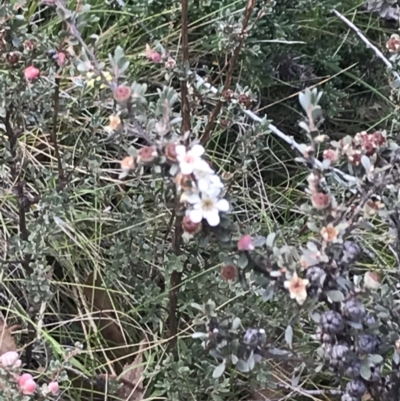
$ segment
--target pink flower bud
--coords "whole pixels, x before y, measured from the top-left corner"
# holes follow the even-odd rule
[[[337,151],[333,149],[328,149],[324,151],[323,154],[324,159],[327,159],[331,161],[331,165],[332,165],[338,161],[339,155]]]
[[[250,251],[255,249],[255,248],[252,242],[252,237],[249,235],[244,235],[238,242],[237,246],[239,251]]]
[[[0,364],[4,367],[18,367],[21,365],[21,361],[17,352],[11,351],[9,351],[0,356]]]
[[[32,376],[31,374],[25,373],[19,377],[18,382],[20,388],[23,394],[28,395],[33,394],[36,390],[37,385]]]
[[[57,57],[57,62],[58,66],[62,67],[63,66],[64,66],[67,60],[66,54],[63,52],[58,52]]]
[[[58,382],[54,381],[53,381],[48,384],[48,388],[51,393],[55,395],[59,392],[59,386]]]
[[[28,66],[24,71],[25,78],[29,80],[33,80],[39,77],[40,73],[40,70],[33,66]]]

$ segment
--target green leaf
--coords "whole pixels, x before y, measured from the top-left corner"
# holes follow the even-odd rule
[[[276,236],[276,233],[271,233],[267,236],[266,243],[267,247],[271,248],[273,247]]]
[[[250,370],[248,365],[247,362],[241,359],[240,358],[236,364],[236,369],[241,372],[244,373],[249,372],[249,370]]]
[[[202,338],[208,337],[207,333],[201,332],[196,332],[192,334],[192,337],[193,339]]]
[[[219,365],[214,369],[212,377],[216,379],[222,376],[225,370],[226,365],[224,364],[226,363],[223,363]]]
[[[344,296],[342,292],[338,290],[330,290],[332,291],[327,291],[326,294],[332,302],[341,302],[344,300]]]
[[[291,325],[288,325],[285,331],[285,341],[286,341],[290,348],[292,348],[293,333],[293,329],[292,329]]]
[[[237,330],[239,328],[241,321],[241,319],[237,317],[235,317],[232,322],[232,330]]]
[[[202,312],[204,312],[203,307],[197,303],[191,303],[191,307],[198,310]]]
[[[239,258],[237,262],[238,267],[242,269],[246,268],[246,267],[248,264],[248,260],[246,255],[242,253]]]
[[[371,372],[369,364],[368,364],[365,360],[361,366],[360,373],[362,377],[366,380],[369,380],[371,376]]]

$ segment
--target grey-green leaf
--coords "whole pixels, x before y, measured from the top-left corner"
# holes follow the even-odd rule
[[[219,365],[214,369],[212,377],[216,379],[222,376],[225,370],[226,365],[224,364],[226,363],[223,363]]]
[[[285,331],[285,340],[291,349],[292,346],[293,336],[293,329],[291,325],[288,325]]]
[[[344,296],[342,292],[337,290],[330,290],[332,291],[327,291],[326,294],[332,302],[341,302],[344,300]]]

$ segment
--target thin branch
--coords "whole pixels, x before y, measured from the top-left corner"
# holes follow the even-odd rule
[[[373,51],[378,58],[390,69],[394,77],[400,82],[400,75],[395,71],[393,71],[393,66],[391,62],[385,57],[383,53],[366,38],[359,28],[355,25],[343,15],[334,8],[333,13],[338,17],[350,28],[354,31],[365,44],[369,48]]]
[[[255,6],[255,0],[248,0],[245,11],[239,43],[235,49],[232,58],[230,59],[228,71],[226,77],[223,92],[229,89],[231,85],[234,71],[240,53],[243,47],[246,38],[248,33],[247,30],[250,19]],[[210,137],[215,121],[221,110],[223,105],[223,102],[220,98],[212,111],[210,116],[209,121],[205,129],[204,133],[200,139],[200,142],[203,146],[207,143]]]
[[[176,343],[179,323],[177,314],[178,302],[178,295],[179,289],[182,279],[182,273],[175,270],[171,273],[170,281],[169,302],[169,325],[170,347],[175,347]],[[185,72],[189,61],[189,49],[188,26],[188,0],[181,0],[182,14],[182,26],[181,30],[182,42],[182,59],[183,69]],[[185,79],[181,80],[181,111],[182,117],[181,134],[183,135],[191,129],[191,120],[189,99],[188,94],[187,79],[188,75],[186,75]],[[174,231],[172,241],[172,246],[175,254],[178,255],[181,253],[182,224],[182,217],[177,213],[180,206],[178,195],[176,198],[174,214]]]
[[[57,126],[59,110],[59,106],[60,84],[60,79],[58,76],[55,80],[54,106],[53,119],[52,136],[52,140],[54,148],[57,161],[58,168],[59,182],[59,189],[63,188],[65,184],[65,177],[63,168],[62,161],[59,149],[57,135]]]

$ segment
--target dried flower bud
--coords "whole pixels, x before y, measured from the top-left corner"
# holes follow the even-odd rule
[[[321,210],[325,209],[329,207],[331,203],[331,200],[329,195],[321,192],[317,192],[312,194],[311,200],[312,204],[316,209]]]
[[[165,68],[170,69],[171,69],[175,68],[176,64],[176,62],[173,58],[169,56],[166,62],[165,63]]]
[[[20,58],[18,53],[16,52],[11,52],[7,54],[6,58],[7,62],[11,65],[14,65],[18,63]]]
[[[221,268],[221,277],[225,280],[234,280],[237,278],[237,274],[238,275],[236,266],[232,265],[223,265]]]
[[[251,100],[249,96],[245,94],[240,94],[238,98],[239,105],[240,104],[246,108],[250,107],[251,103]]]
[[[55,395],[58,394],[59,390],[59,386],[58,382],[54,381],[53,381],[48,384],[48,388],[51,393]]]
[[[196,186],[191,175],[185,175],[180,173],[179,172],[174,179],[174,181],[177,185],[178,191],[182,191],[191,192],[196,188]]]
[[[24,41],[23,46],[25,50],[30,51],[34,50],[36,46],[35,42],[32,40],[29,39]]]
[[[386,44],[386,48],[392,53],[396,53],[399,52],[400,48],[400,36],[397,34],[392,34],[390,38],[387,42]]]
[[[39,77],[40,73],[40,70],[33,66],[28,66],[24,71],[25,78],[29,80],[33,80]]]
[[[158,153],[155,147],[150,146],[146,146],[142,148],[141,148],[138,153],[138,162],[146,163],[150,163],[154,161],[157,156],[158,158]]]
[[[381,287],[381,278],[377,272],[371,271],[369,271],[365,273],[364,278],[364,287],[369,289],[373,289],[373,290],[377,289]]]
[[[233,95],[233,94],[232,90],[228,89],[227,89],[222,92],[222,96],[225,100],[230,101],[232,99]]]
[[[331,161],[331,165],[333,165],[338,161],[339,157],[339,152],[336,150],[332,149],[328,149],[323,152],[323,158]]]
[[[371,140],[373,144],[377,147],[380,147],[386,143],[386,139],[384,135],[380,132],[378,131],[371,134]]]
[[[192,235],[196,234],[200,231],[202,226],[201,222],[195,223],[191,220],[189,216],[184,216],[182,222],[182,227],[184,231],[185,232]]]
[[[170,144],[168,144],[165,148],[165,156],[167,160],[174,163],[177,162],[176,144],[172,143]]]
[[[123,85],[119,86],[118,86],[114,93],[114,97],[117,102],[123,103],[127,102],[131,99],[132,93],[132,91],[130,87]]]
[[[244,235],[238,242],[237,246],[239,251],[251,251],[255,249],[255,248],[252,242],[252,237],[249,235]]]

